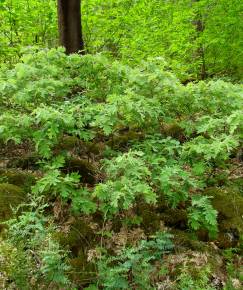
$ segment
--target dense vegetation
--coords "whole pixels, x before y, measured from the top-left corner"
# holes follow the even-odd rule
[[[243,103],[242,74],[242,4],[238,1],[215,0],[192,1],[119,0],[103,1],[96,0],[82,1],[82,20],[86,54],[82,56],[78,54],[66,55],[63,48],[57,48],[56,1],[0,0],[1,39],[0,104],[0,288],[5,289],[179,289],[185,290],[242,289],[242,275],[241,262],[243,229],[242,154]]]
[[[194,80],[209,77],[222,77],[236,81],[242,79],[243,55],[242,56],[243,34],[242,12],[243,8],[242,1],[234,0],[181,0],[171,1],[143,0],[111,0],[107,1],[97,0],[82,0],[82,14],[85,43],[87,52],[94,53],[105,51],[120,59],[133,65],[150,57],[165,57],[171,69],[183,80]],[[0,17],[1,25],[0,38],[1,42],[0,53],[1,62],[13,63],[19,60],[23,46],[34,45],[51,47],[57,43],[57,33],[56,0],[35,1],[27,0],[1,0],[0,5],[1,10]]]

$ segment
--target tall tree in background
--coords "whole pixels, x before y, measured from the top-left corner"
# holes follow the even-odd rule
[[[67,54],[74,53],[79,51],[83,52],[84,48],[84,44],[82,35],[81,16],[81,0],[58,0],[58,18],[59,32],[60,44],[65,47]]]
[[[201,0],[192,0],[193,3],[195,3],[199,4],[195,9],[195,18],[193,22],[194,23],[197,34],[197,38],[200,38],[202,35],[205,28],[204,25],[202,14],[202,7],[200,7],[200,1]],[[205,58],[205,52],[203,44],[199,42],[198,44],[199,46],[197,50],[198,57],[200,58],[201,62],[200,69],[199,78],[203,80],[207,77],[206,67]]]

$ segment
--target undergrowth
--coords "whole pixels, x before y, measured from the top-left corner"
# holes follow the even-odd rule
[[[1,245],[2,256],[1,261],[4,284],[23,289],[76,289],[79,285],[72,278],[72,268],[69,264],[72,255],[59,244],[56,233],[61,231],[62,226],[71,216],[95,219],[99,228],[94,235],[97,259],[92,281],[82,283],[90,289],[156,289],[163,274],[159,274],[163,267],[161,258],[173,250],[171,234],[161,231],[151,239],[144,228],[145,235],[137,244],[123,245],[116,257],[113,250],[105,246],[113,231],[131,217],[131,228],[142,227],[142,217],[138,217],[141,204],[155,212],[160,210],[161,206],[186,211],[186,230],[195,234],[205,230],[208,240],[216,239],[218,231],[217,213],[211,202],[211,197],[204,194],[214,175],[221,171],[230,172],[232,158],[238,158],[242,141],[242,86],[229,83],[219,80],[182,85],[172,73],[166,70],[160,59],[154,59],[135,68],[130,67],[111,60],[101,54],[80,56],[74,54],[67,57],[61,48],[27,53],[13,70],[1,70],[0,89],[0,140],[4,150],[22,150],[27,147],[29,156],[35,156],[31,169],[36,175],[37,181],[30,190],[23,209],[12,219],[8,221]],[[199,289],[186,271],[177,275],[176,289]],[[198,285],[209,284],[208,269],[204,268],[199,276]],[[89,171],[92,178],[88,179],[84,173]],[[72,160],[80,165],[71,166]],[[61,209],[62,214],[57,209],[57,203]],[[203,289],[217,289],[212,286]],[[71,145],[66,143],[71,139]]]

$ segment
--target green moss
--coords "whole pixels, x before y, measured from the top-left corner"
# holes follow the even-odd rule
[[[79,146],[80,146],[81,140],[74,136],[64,136],[61,141],[56,148],[56,149],[63,150],[71,150],[76,147]]]
[[[228,188],[211,188],[206,191],[206,194],[213,197],[212,199],[212,203],[214,207],[218,212],[219,236],[218,234],[217,243],[220,248],[234,247],[238,245],[240,237],[243,233],[243,197],[236,191],[236,187],[232,187]]]
[[[114,149],[117,149],[126,147],[129,143],[130,141],[137,140],[141,140],[144,136],[142,133],[138,132],[130,131],[126,131],[128,132],[122,132],[122,133],[118,135],[112,136],[112,140],[111,138],[107,143],[108,146]]]
[[[219,223],[223,222],[226,220],[230,221],[231,220],[232,222],[238,220],[238,223],[234,225],[242,229],[243,224],[243,197],[236,192],[228,188],[218,189],[220,188],[212,188],[206,191],[206,195],[212,196],[212,203],[215,209],[218,211],[219,215]]]
[[[86,220],[82,220],[82,218],[78,218],[80,219],[75,220],[71,226],[68,232],[58,232],[55,237],[62,247],[70,251],[70,264],[71,268],[70,273],[71,279],[80,285],[84,285],[93,275],[94,271],[94,264],[87,262],[87,257],[88,249],[95,247],[95,233],[91,228]]]
[[[172,123],[163,123],[161,127],[161,133],[164,135],[169,137],[169,136],[179,140],[183,141],[185,134],[184,129],[180,127],[178,123],[174,122]]]
[[[70,226],[70,230],[66,233],[62,232],[57,232],[56,237],[59,243],[66,248],[68,248],[72,253],[72,254],[76,256],[80,254],[78,253],[91,245],[90,244],[93,240],[94,236],[94,232],[93,231],[89,226],[86,221],[79,219],[78,219]]]
[[[168,210],[164,210],[160,215],[161,219],[164,221],[165,225],[172,226],[181,229],[183,229],[187,227],[187,214],[185,210],[183,209],[166,209]]]
[[[136,209],[136,215],[140,217],[141,217],[142,220],[141,225],[145,232],[148,233],[153,233],[159,230],[161,225],[161,222],[159,214],[157,213],[153,207],[146,204],[142,202],[139,202]]]
[[[15,158],[9,161],[7,165],[8,168],[19,168],[23,170],[36,169],[38,168],[38,164],[37,163],[39,159],[39,157],[35,154],[29,154],[31,155],[22,156],[18,158]]]
[[[57,153],[64,150],[68,151],[76,149],[75,150],[82,154],[89,155],[92,153],[92,154],[97,155],[101,153],[104,149],[105,145],[102,143],[89,142],[85,142],[74,136],[65,136],[56,147],[55,146],[54,152]]]
[[[177,209],[165,208],[165,204],[162,204],[159,208],[155,208],[146,204],[140,202],[137,207],[136,211],[136,215],[142,218],[142,222],[141,225],[147,233],[153,233],[159,230],[161,226],[161,224],[165,224],[166,226],[175,227],[173,228],[183,229],[187,228],[187,214],[185,210],[183,209]]]
[[[198,240],[195,234],[188,232],[174,229],[170,232],[172,233],[174,237],[173,242],[174,240],[175,247],[179,252],[183,252],[186,250],[184,249],[189,249],[197,251],[204,252],[208,251],[208,246],[207,244],[203,242]]]
[[[91,153],[95,155],[97,155],[102,154],[102,153],[105,149],[105,144],[101,142],[97,143],[89,142],[85,142],[85,145],[87,149],[87,153]]]
[[[12,207],[14,208],[26,199],[26,196],[23,190],[19,187],[12,184],[5,183],[1,183],[3,184],[0,184],[0,222],[6,220],[10,218],[12,214]]]
[[[235,179],[230,181],[229,183],[229,187],[233,189],[235,191],[241,196],[243,197],[243,178],[238,178],[240,177],[236,178]]]
[[[32,174],[31,173],[18,170],[6,170],[0,169],[0,179],[1,179],[11,184],[18,186],[22,188],[26,191],[28,191],[33,184],[35,183],[35,176]]]

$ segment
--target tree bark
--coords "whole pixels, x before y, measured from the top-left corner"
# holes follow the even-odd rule
[[[59,34],[60,44],[65,47],[67,54],[75,53],[79,52],[84,53],[84,44],[82,35],[81,16],[81,0],[58,0],[58,18]]]
[[[200,46],[197,51],[198,55],[201,59],[202,63],[201,64],[200,73],[200,77],[202,80],[206,79],[207,75],[206,69],[205,56],[205,52],[202,44],[200,44]],[[204,25],[200,11],[197,11],[196,17],[197,18],[193,20],[197,33],[198,37],[203,33],[204,29]],[[192,0],[192,2],[200,2],[200,0]]]

